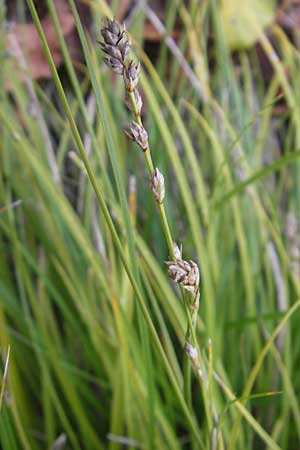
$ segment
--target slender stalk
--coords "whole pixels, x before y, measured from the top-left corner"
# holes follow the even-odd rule
[[[182,299],[185,305],[189,305],[186,308],[188,321],[186,334],[185,335],[185,349],[183,359],[184,391],[185,398],[189,407],[192,408],[191,387],[191,363],[189,353],[185,350],[191,341],[197,349],[196,330],[197,318],[199,307],[199,292],[198,288],[195,296],[189,295],[188,303],[182,286],[180,286]],[[170,257],[175,263],[177,259],[174,250],[174,240],[172,236],[164,205],[163,201],[157,202],[160,218],[167,243],[169,251]],[[128,97],[130,101],[132,109],[135,119],[139,126],[143,128],[143,124],[140,111],[137,104],[135,95],[133,90],[126,88]],[[147,145],[144,151],[143,151],[150,176],[152,177],[154,172],[154,166],[149,143],[147,140]],[[125,88],[126,86],[126,80],[124,79]]]
[[[184,289],[180,284],[180,289],[183,302],[185,304],[188,322],[185,337],[183,364],[184,386],[184,393],[188,406],[192,409],[191,386],[191,366],[193,363],[187,350],[191,344],[197,349],[196,329],[200,295],[197,283],[189,294],[187,299]],[[143,131],[144,128],[141,116],[141,99],[139,94],[135,87],[138,81],[138,76],[134,77],[135,73],[133,71],[133,83],[130,79],[130,69],[134,62],[130,62],[127,69],[125,61],[122,61],[124,65],[123,78],[127,96],[130,103],[129,107],[132,111],[138,125]],[[164,205],[164,195],[156,195],[155,190],[152,190],[157,201],[160,218],[167,243],[170,257],[176,264],[178,259],[181,259],[181,251],[180,256],[175,254],[174,245],[174,240],[172,236]],[[152,181],[156,170],[154,166],[149,143],[147,139],[142,147],[147,167]],[[210,423],[209,415],[207,415],[208,423]],[[205,402],[205,394],[204,392],[204,404]],[[137,143],[141,144],[134,138]],[[198,364],[200,367],[200,360]]]
[[[163,202],[159,202],[158,206],[160,217],[163,229],[167,243],[169,252],[171,259],[175,261],[176,259],[174,251],[174,247],[173,240]],[[140,113],[138,109],[133,91],[127,90],[128,96],[130,100],[133,110],[135,118],[138,124],[143,128],[143,125]],[[150,148],[148,143],[146,150],[142,153],[144,153],[146,164],[151,177],[154,171],[154,166]]]

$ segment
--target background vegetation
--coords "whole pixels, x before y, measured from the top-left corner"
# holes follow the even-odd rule
[[[289,1],[280,7],[272,2],[167,1],[163,17],[166,35],[162,36],[155,10],[141,4],[130,8],[126,18],[135,53],[144,67],[139,81],[143,95],[143,116],[155,162],[165,177],[167,213],[176,242],[183,244],[183,257],[199,262],[201,274],[201,298],[197,329],[197,340],[205,377],[200,382],[193,374],[191,401],[183,393],[183,350],[188,317],[177,290],[168,279],[165,262],[169,256],[141,149],[125,138],[122,128],[130,118],[123,101],[124,87],[121,78],[112,78],[97,44],[102,16],[113,14],[122,2],[87,1],[89,15],[78,15],[74,1],[70,0],[64,24],[57,16],[62,5],[53,0],[45,0],[46,21],[40,22],[32,0],[15,2],[18,19],[41,31],[26,41],[25,27],[15,34],[7,29],[5,2],[1,2],[0,173],[0,344],[3,363],[0,403],[0,437],[2,450],[37,449],[119,449],[123,448],[172,449],[298,449],[300,441],[299,376],[299,316],[300,281],[299,274],[300,138],[299,29],[280,27],[281,13],[289,15]],[[45,30],[43,53],[45,64],[37,68],[30,45],[42,38]],[[67,17],[79,34],[80,46],[65,40]],[[157,34],[160,44],[144,43],[146,18]],[[79,150],[84,150],[91,169],[84,166]],[[82,49],[82,58],[73,55],[74,47]]]

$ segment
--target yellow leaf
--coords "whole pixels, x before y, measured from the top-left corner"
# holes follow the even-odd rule
[[[272,23],[275,15],[275,0],[222,0],[221,7],[221,19],[223,23],[223,28],[225,37],[228,47],[232,50],[243,49],[249,47],[255,43],[258,38],[258,34],[267,26]]]

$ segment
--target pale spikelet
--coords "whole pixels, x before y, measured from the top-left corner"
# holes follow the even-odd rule
[[[173,248],[175,259],[178,260],[182,259],[182,244],[180,245],[180,249],[176,242],[173,242]]]
[[[153,172],[151,178],[151,189],[155,199],[158,203],[162,204],[164,199],[165,193],[164,178],[162,174],[157,167]]]
[[[196,348],[191,344],[188,341],[185,345],[185,352],[186,352],[197,375],[202,382],[203,378],[203,373],[201,369],[198,356],[198,352]]]
[[[189,343],[187,343],[185,347],[185,350],[190,358],[196,360],[197,360],[198,356],[198,353],[196,348]]]
[[[131,121],[129,125],[129,128],[124,130],[129,139],[134,141],[141,147],[143,151],[146,151],[148,147],[148,136],[147,132],[144,127],[140,125],[133,121]]]
[[[64,432],[57,437],[57,438],[50,449],[51,450],[61,450],[65,448],[67,441],[67,436]]]
[[[198,266],[195,262],[191,260],[187,261],[179,259],[175,261],[167,261],[166,263],[168,266],[168,273],[170,278],[177,283],[183,286],[182,287],[188,291],[192,292],[195,296],[198,294],[199,288],[200,275]]]

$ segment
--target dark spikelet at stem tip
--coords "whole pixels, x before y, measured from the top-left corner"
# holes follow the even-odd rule
[[[126,30],[121,28],[117,21],[106,18],[105,26],[101,30],[103,40],[100,44],[102,51],[108,55],[108,56],[104,58],[105,63],[116,73],[122,75],[125,69],[125,60],[129,52],[131,45],[130,41],[127,36]]]

